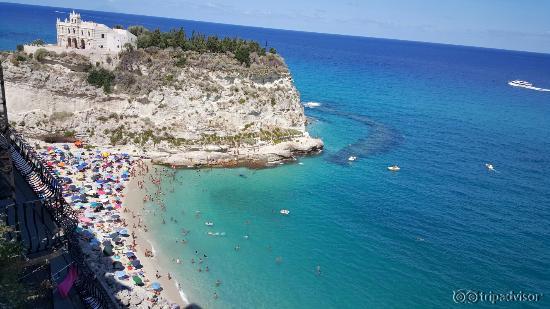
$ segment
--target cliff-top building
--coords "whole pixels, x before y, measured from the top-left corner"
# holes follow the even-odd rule
[[[121,51],[126,43],[136,46],[136,36],[124,29],[112,29],[103,24],[99,24],[94,22],[82,21],[80,14],[73,11],[69,16],[69,19],[62,21],[58,18],[56,23],[57,33],[57,46],[68,48],[81,49],[92,49],[92,50],[116,52]]]

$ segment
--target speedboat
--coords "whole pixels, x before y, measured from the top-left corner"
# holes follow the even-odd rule
[[[289,210],[285,209],[281,209],[283,210],[280,210],[280,213],[283,215],[289,215],[290,211],[289,213]]]
[[[490,163],[486,163],[485,165],[488,170],[490,171],[494,171],[494,166]]]
[[[348,159],[348,161],[354,161],[358,158],[355,156],[350,156]]]
[[[515,87],[531,87],[534,85],[526,81],[519,80],[515,80],[513,81],[508,82],[509,85]]]
[[[550,89],[546,89],[534,86],[532,83],[526,81],[518,80],[515,80],[508,82],[508,85],[515,87],[518,87],[533,90],[546,92],[550,91]]]
[[[213,222],[205,222],[205,225],[208,226],[213,226],[214,225]]]
[[[395,172],[400,170],[400,167],[396,165],[392,165],[392,166],[387,167],[388,170],[393,171]]]

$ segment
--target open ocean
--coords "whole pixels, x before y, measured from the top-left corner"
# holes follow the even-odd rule
[[[510,87],[507,82],[514,79],[527,80],[542,88],[550,88],[550,55],[400,41],[286,31],[181,20],[80,10],[83,19],[107,24],[140,25],[163,30],[183,26],[188,33],[192,31],[254,39],[275,47],[288,63],[303,102],[319,102],[320,107],[305,109],[313,121],[308,130],[325,141],[326,149],[322,155],[300,159],[298,163],[265,170],[226,169],[178,171],[177,178],[183,184],[167,195],[167,224],[162,225],[160,215],[148,219],[155,232],[157,256],[167,264],[191,300],[207,308],[448,308],[454,305],[453,290],[464,289],[503,293],[520,291],[546,294],[539,303],[499,303],[508,307],[550,308],[550,93]],[[39,38],[55,42],[55,17],[65,18],[70,9],[0,4],[0,49],[15,49],[16,44]],[[196,250],[209,256],[201,266],[209,266],[210,272],[198,272],[198,264],[190,264]],[[182,228],[190,230],[188,245],[175,244]],[[397,163],[402,171],[393,174],[385,168]],[[497,172],[488,172],[484,165],[492,161]],[[282,208],[291,210],[287,218],[277,213]],[[171,259],[181,257],[184,265],[175,265]],[[208,236],[207,231],[225,233],[225,236]],[[359,158],[351,164],[346,160],[351,154]],[[213,227],[204,226],[205,221],[215,222]],[[178,219],[178,225],[169,221],[170,216]],[[212,299],[216,290],[220,299]],[[489,309],[495,305],[480,303]],[[223,281],[216,289],[215,280]],[[315,275],[319,265],[322,275]]]

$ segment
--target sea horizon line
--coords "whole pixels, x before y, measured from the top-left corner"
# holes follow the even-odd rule
[[[233,24],[220,22],[199,20],[161,16],[140,14],[130,13],[126,13],[115,11],[92,10],[88,9],[51,6],[47,5],[30,4],[26,4],[15,2],[0,1],[0,4],[8,4],[33,7],[39,7],[57,9],[61,9],[76,10],[86,12],[93,12],[113,14],[118,14],[130,16],[147,17],[157,18],[170,20],[192,22],[218,25],[231,26],[250,28],[301,33],[320,35],[355,38],[360,39],[375,40],[394,41],[408,43],[439,45],[443,46],[465,48],[481,49],[490,51],[533,54],[544,56],[550,56],[550,51],[546,52],[527,50],[521,50],[501,48],[481,46],[457,44],[450,43],[403,39],[371,36],[348,34],[311,31],[279,28],[273,28],[254,25]]]

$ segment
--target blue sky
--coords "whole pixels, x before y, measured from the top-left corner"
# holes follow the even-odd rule
[[[343,0],[269,0],[164,0],[160,1],[142,0],[56,0],[49,1],[16,0],[11,2],[138,14],[274,28],[410,40],[541,52],[550,54],[550,1],[546,0]]]

